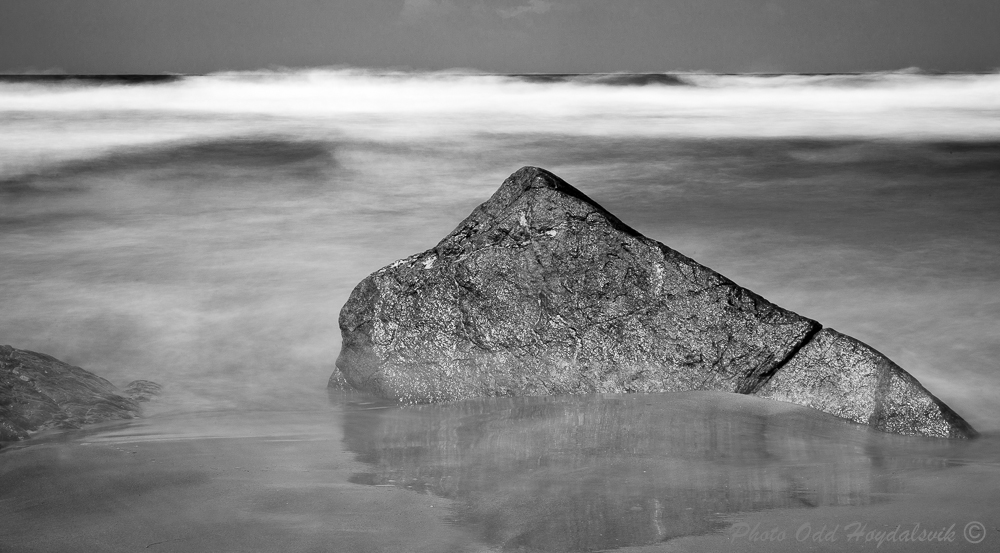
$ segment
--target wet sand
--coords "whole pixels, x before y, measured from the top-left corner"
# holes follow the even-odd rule
[[[0,550],[7,552],[94,552],[159,551],[194,552],[283,551],[292,552],[333,551],[372,552],[393,551],[438,552],[479,550],[473,537],[464,529],[447,523],[450,501],[391,487],[371,487],[348,483],[351,475],[363,468],[340,444],[342,428],[334,411],[306,412],[228,412],[171,416],[44,439],[39,443],[0,453],[0,518],[3,528]]]
[[[357,395],[332,392],[328,403],[304,401],[301,410],[242,410],[152,414],[149,418],[70,432],[53,432],[0,452],[0,520],[3,524],[2,551],[291,551],[656,551],[991,551],[998,543],[996,496],[1000,495],[1000,442],[994,437],[965,442],[891,436],[796,406],[720,393],[497,399],[401,408]],[[866,531],[953,528],[950,541],[878,541],[878,536],[847,538],[863,524]],[[974,521],[984,523],[984,541],[973,545],[964,536],[965,526]]]

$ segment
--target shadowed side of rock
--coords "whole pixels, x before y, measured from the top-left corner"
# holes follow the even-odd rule
[[[47,428],[77,428],[83,425],[113,419],[133,418],[141,412],[135,400],[125,396],[110,382],[83,369],[69,365],[47,355],[0,345],[0,441],[24,440],[31,432]]]
[[[831,329],[823,329],[768,381],[755,395],[762,397],[804,405],[888,432],[939,437],[968,438],[977,434],[973,428],[950,408],[930,393],[913,377],[882,354],[862,342]]]
[[[823,399],[826,389],[809,380],[820,375],[794,371],[817,367],[816,336],[826,340],[820,324],[777,306],[710,269],[656,241],[644,237],[575,188],[545,170],[527,166],[509,176],[489,200],[475,209],[457,228],[433,248],[376,271],[358,285],[339,314],[343,345],[330,386],[345,385],[404,402],[428,402],[490,396],[713,390],[742,393],[767,393],[772,397],[809,405],[836,414],[842,402],[844,417],[895,432],[939,436],[969,436],[975,432],[901,370],[892,371],[885,391],[865,415],[850,412],[847,406],[861,390],[840,391]],[[827,362],[828,371],[864,371],[848,356]],[[861,343],[873,361],[882,356]]]

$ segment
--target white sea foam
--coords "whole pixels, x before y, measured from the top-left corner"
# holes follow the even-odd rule
[[[249,119],[278,118],[286,125],[294,121],[322,129],[381,139],[464,135],[485,132],[517,133],[550,132],[566,135],[605,135],[707,137],[781,137],[785,136],[978,139],[1000,136],[1000,74],[958,75],[928,75],[909,73],[821,76],[679,75],[685,85],[613,86],[580,79],[541,83],[514,77],[452,73],[376,73],[351,68],[280,72],[226,73],[184,78],[170,83],[132,85],[0,84],[0,114],[46,114],[50,116],[129,114],[132,118],[198,116],[186,121],[192,132],[209,132],[222,116],[231,124],[247,123]]]

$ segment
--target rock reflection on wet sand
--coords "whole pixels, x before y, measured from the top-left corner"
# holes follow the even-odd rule
[[[473,400],[451,404],[380,408],[377,401],[345,411],[345,443],[371,470],[352,475],[351,482],[379,486],[394,486],[457,500],[456,523],[474,526],[485,541],[512,549],[555,551],[601,550],[661,542],[674,538],[720,532],[731,524],[730,515],[760,510],[865,505],[890,501],[903,490],[900,470],[944,468],[948,463],[933,452],[949,447],[948,442],[892,436],[793,405],[724,393],[695,392],[675,394],[538,397]]]
[[[967,442],[885,435],[799,406],[728,394],[696,392],[676,394],[493,399],[448,404],[400,407],[349,392],[318,393],[253,407],[197,412],[164,410],[141,419],[102,424],[82,430],[50,432],[0,450],[0,550],[4,552],[109,552],[212,553],[275,551],[294,553],[481,553],[514,550],[557,552],[621,549],[622,553],[799,551],[804,546],[793,537],[802,523],[841,528],[841,540],[818,549],[832,551],[876,550],[843,539],[843,526],[855,521],[890,530],[897,525],[958,528],[972,520],[997,521],[996,497],[1000,494],[1000,442],[994,435]],[[789,538],[781,543],[751,541],[734,530],[746,524],[786,530]],[[944,551],[938,543],[885,543],[878,551]],[[1000,531],[991,526],[980,551],[997,550]]]

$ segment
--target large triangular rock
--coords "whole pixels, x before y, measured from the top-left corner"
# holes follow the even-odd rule
[[[369,276],[357,286],[339,316],[344,344],[330,385],[344,381],[361,390],[406,402],[426,402],[476,397],[597,392],[645,392],[713,390],[763,395],[810,406],[893,432],[966,438],[976,434],[967,423],[923,389],[913,378],[866,345],[822,328],[818,323],[781,308],[677,252],[638,233],[576,189],[545,170],[526,166],[509,177],[495,194],[432,249],[393,263]],[[824,384],[833,373],[845,382],[832,393]],[[858,406],[864,388],[868,408]]]

